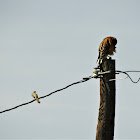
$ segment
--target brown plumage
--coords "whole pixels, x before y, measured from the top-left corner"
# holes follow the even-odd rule
[[[115,47],[116,49],[115,45],[117,44],[117,39],[114,37],[108,37],[104,38],[102,42],[100,44],[98,52],[99,52],[97,63],[98,63],[98,66],[99,68],[103,60],[104,59],[109,55],[113,55],[114,53],[115,51],[116,53]]]
[[[38,94],[37,96],[36,92],[35,90],[32,94],[32,97],[36,99],[39,104],[40,102],[38,98]]]

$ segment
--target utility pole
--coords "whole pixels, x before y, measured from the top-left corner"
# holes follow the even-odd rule
[[[98,119],[97,129],[96,136],[96,140],[112,140],[114,139],[114,135],[115,117],[115,90],[116,92],[115,84],[115,80],[113,81],[108,81],[111,79],[115,79],[115,60],[108,59],[104,59],[102,63],[102,71],[111,71],[111,73],[106,74],[105,73],[101,79],[100,77],[100,103]]]

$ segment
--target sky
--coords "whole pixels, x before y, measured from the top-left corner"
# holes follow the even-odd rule
[[[116,1],[108,0],[24,0],[0,0],[0,86],[0,111],[4,110],[29,101],[33,99],[31,95],[33,91],[36,91],[39,97],[46,95],[53,91],[57,90],[92,74],[93,68],[95,68],[98,54],[98,48],[101,41],[108,36],[113,36],[117,38],[118,42],[116,48],[117,52],[112,58],[116,60],[116,69],[124,71],[133,70],[140,70],[139,60],[140,61],[139,53],[140,51],[139,43],[140,37],[140,0],[118,0]],[[67,139],[82,139],[90,140],[95,139],[99,106],[100,102],[99,79],[93,79],[86,82],[71,87],[41,100],[40,105],[36,102],[16,109],[11,111],[0,114],[0,139],[60,139],[58,140]],[[140,139],[140,124],[139,120],[140,116],[139,108],[140,104],[140,83],[134,84],[128,79],[116,81],[116,104],[115,127],[115,134],[114,139],[118,140],[129,139]],[[130,73],[131,77],[136,80],[140,77],[140,73]],[[116,75],[117,78],[124,78],[125,74]]]

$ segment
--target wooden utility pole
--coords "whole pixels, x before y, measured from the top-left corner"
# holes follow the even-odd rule
[[[116,92],[115,85],[115,80],[113,81],[108,81],[111,79],[115,79],[115,60],[108,59],[104,59],[102,65],[102,71],[111,71],[111,73],[106,74],[105,73],[101,79],[100,77],[100,103],[99,112],[97,128],[96,136],[96,140],[112,140],[114,139],[114,135],[115,117],[115,90]]]

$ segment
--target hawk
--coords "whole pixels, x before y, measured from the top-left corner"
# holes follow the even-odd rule
[[[103,40],[100,44],[98,52],[99,52],[97,61],[99,69],[100,67],[100,65],[102,64],[103,58],[104,60],[107,56],[115,54],[113,53],[117,51],[115,50],[116,48],[115,44],[116,46],[117,43],[117,39],[114,37],[107,37],[103,39]]]

